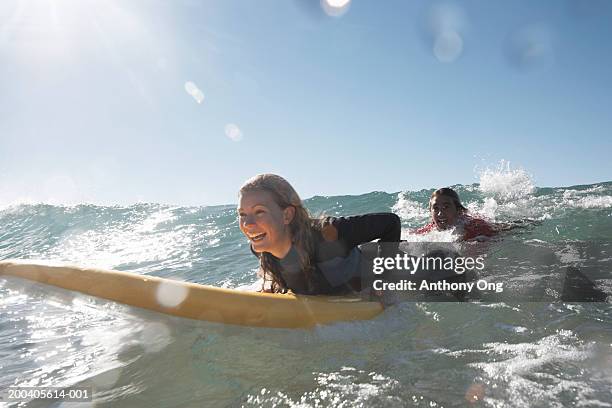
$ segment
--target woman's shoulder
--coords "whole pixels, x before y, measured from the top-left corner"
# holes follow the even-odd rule
[[[464,239],[470,239],[477,236],[490,236],[495,235],[496,232],[492,224],[484,219],[477,217],[477,216],[465,214],[463,217],[464,229],[465,235]]]
[[[488,225],[489,223],[488,221],[481,217],[477,215],[473,214],[468,214],[466,213],[461,216],[462,223],[466,225],[484,225],[484,224]]]

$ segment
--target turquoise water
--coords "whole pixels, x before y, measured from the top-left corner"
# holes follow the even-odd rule
[[[0,278],[0,390],[12,385],[43,386],[92,385],[96,400],[82,406],[112,407],[237,406],[492,406],[612,406],[612,319],[610,303],[566,303],[556,300],[544,302],[464,303],[403,302],[387,309],[383,315],[370,321],[336,324],[308,330],[262,329],[238,327],[175,318],[13,278]],[[0,210],[0,258],[41,259],[116,269],[226,287],[257,287],[255,275],[257,264],[239,230],[234,205],[210,207],[185,207],[142,203],[126,207],[85,205],[68,206],[37,204],[12,206]],[[554,290],[566,266],[580,268],[603,292],[612,293],[612,182],[560,188],[536,188],[522,172],[495,172],[483,174],[479,184],[456,186],[465,204],[473,211],[498,222],[529,218],[541,223],[505,234],[485,247],[505,281],[518,287],[540,285],[545,290]],[[404,240],[419,241],[409,230],[427,222],[426,204],[431,190],[394,193],[377,192],[356,196],[312,197],[305,202],[314,214],[341,215],[393,210],[402,217]],[[431,239],[444,240],[450,236],[436,236]],[[47,406],[32,401],[29,406]]]

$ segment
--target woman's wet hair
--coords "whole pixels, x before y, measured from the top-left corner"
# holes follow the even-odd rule
[[[462,205],[458,194],[456,191],[448,187],[444,187],[446,188],[441,188],[433,192],[430,198],[430,208],[431,206],[431,202],[435,196],[445,196],[451,198],[458,212],[468,212],[467,208]]]
[[[315,251],[315,244],[314,229],[320,229],[320,220],[313,220],[298,194],[288,181],[280,176],[273,174],[259,174],[246,181],[240,189],[241,195],[251,192],[265,191],[269,193],[277,205],[282,209],[292,207],[296,210],[294,216],[289,226],[293,246],[297,252],[301,268],[305,274],[307,282],[311,282],[311,278],[314,267],[311,261],[314,257]],[[286,284],[280,272],[280,266],[278,260],[271,254],[264,252],[259,255],[260,263],[260,273],[264,280],[264,286],[270,281],[272,292],[287,292]]]

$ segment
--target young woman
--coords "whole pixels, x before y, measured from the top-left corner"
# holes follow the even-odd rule
[[[468,210],[461,203],[458,195],[452,188],[441,188],[432,193],[429,204],[429,208],[432,218],[432,222],[416,230],[415,234],[424,234],[434,230],[446,230],[452,228],[457,228],[457,231],[462,234],[463,240],[468,240],[483,236],[490,237],[496,234],[500,230],[493,224],[491,224],[486,221],[472,216],[468,214]]]
[[[359,287],[352,283],[360,280],[363,267],[358,245],[377,239],[383,242],[398,242],[401,234],[401,224],[398,216],[391,213],[379,213],[348,217],[328,217],[314,220],[303,205],[299,195],[285,179],[275,174],[260,174],[248,180],[240,189],[240,199],[238,211],[241,230],[250,242],[252,251],[260,260],[260,273],[264,280],[264,290],[275,292],[285,292],[289,289],[298,294],[340,294]]]

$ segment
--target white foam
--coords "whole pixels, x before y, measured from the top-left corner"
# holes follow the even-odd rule
[[[567,205],[578,208],[590,209],[601,208],[603,209],[612,207],[612,196],[587,196],[581,198],[577,200],[567,200]]]
[[[342,367],[340,371],[314,373],[317,386],[313,391],[306,392],[295,399],[280,391],[275,392],[265,388],[248,396],[246,401],[247,405],[262,406],[285,406],[308,407],[333,406],[346,406],[345,401],[351,401],[350,406],[372,406],[380,402],[379,398],[386,396],[400,387],[400,382],[392,378],[376,372],[368,372],[350,367]]]
[[[546,374],[546,367],[552,365],[566,365],[570,363],[583,361],[593,357],[593,345],[581,345],[577,337],[570,330],[559,330],[557,334],[545,337],[534,343],[519,343],[515,344],[503,343],[493,343],[485,344],[483,350],[472,350],[472,352],[481,353],[487,356],[490,361],[486,362],[472,363],[468,365],[482,370],[487,378],[503,381],[503,386],[509,395],[514,395],[521,398],[515,401],[515,405],[529,405],[535,401],[550,401],[557,400],[559,394],[563,393],[565,388],[580,388],[587,387],[589,383],[555,378]],[[528,378],[535,376],[546,376],[554,380],[560,386],[554,387],[547,387],[545,383],[537,384]]]
[[[479,217],[481,216],[490,220],[495,220],[495,216],[499,206],[496,200],[492,197],[487,197],[482,204],[475,202],[471,202],[466,205],[471,215],[475,215],[476,213]]]
[[[236,290],[251,292],[257,292],[261,290],[263,283],[263,279],[259,279],[252,283],[236,286],[235,286],[234,282],[230,280],[224,282],[219,286],[223,287],[228,288],[233,288]]]
[[[446,230],[441,231],[434,229],[428,233],[422,234],[414,234],[410,231],[402,230],[402,239],[408,242],[454,242],[459,241],[461,237],[456,228],[451,228]]]
[[[486,169],[481,172],[480,177],[479,190],[485,194],[492,195],[497,198],[505,201],[523,198],[530,195],[536,190],[531,177],[523,168],[516,169],[512,169],[509,162],[502,160],[496,169]]]
[[[407,193],[403,192],[398,195],[397,202],[392,206],[392,211],[399,216],[402,220],[410,223],[414,222],[420,224],[427,221],[429,217],[429,213],[428,209],[419,203],[410,199]]]

